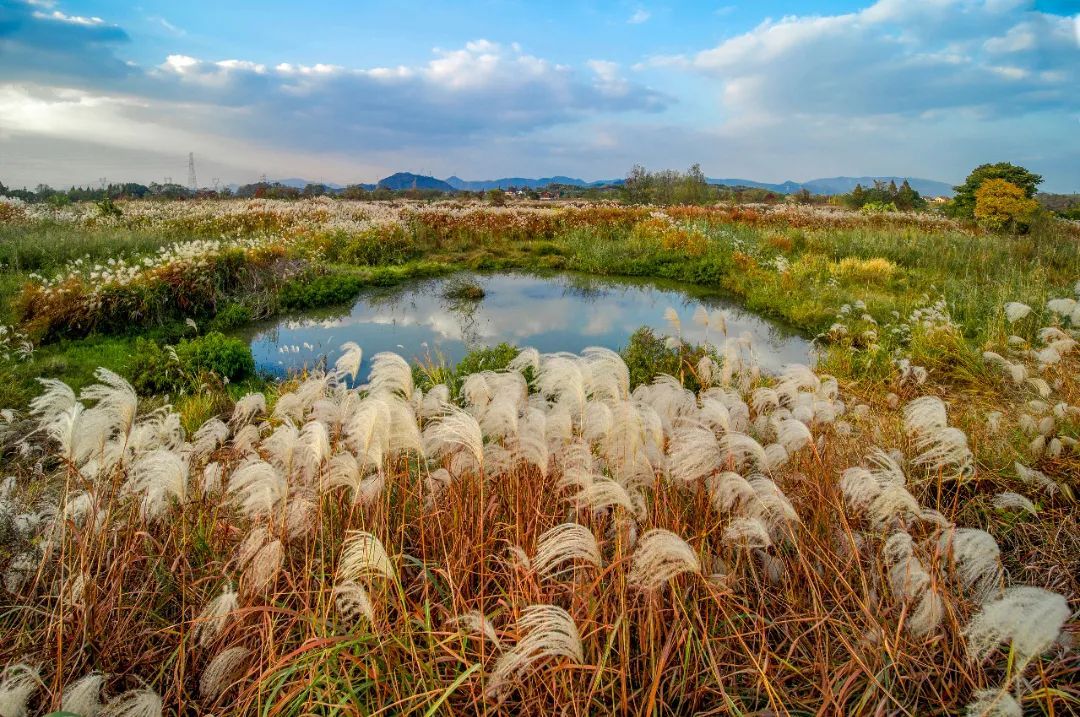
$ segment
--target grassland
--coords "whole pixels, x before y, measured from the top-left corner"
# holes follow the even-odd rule
[[[28,686],[38,708],[61,708],[65,689],[95,669],[108,676],[83,685],[178,713],[322,714],[606,713],[946,714],[984,697],[1004,714],[1010,698],[1037,715],[1077,712],[1080,661],[1057,631],[1078,606],[1080,382],[1075,347],[1080,236],[1075,224],[1052,221],[1018,237],[993,235],[927,214],[870,215],[811,208],[424,205],[318,202],[128,203],[119,217],[97,217],[91,207],[9,210],[0,229],[0,321],[37,344],[31,357],[0,363],[0,405],[19,409],[5,417],[4,459],[11,467],[0,561],[12,607],[1,616],[0,662],[35,664],[37,679],[14,670],[3,684]],[[363,287],[459,269],[548,269],[671,278],[724,288],[751,308],[820,336],[823,356],[816,368],[768,378],[736,339],[705,347],[653,345],[574,358],[499,351],[500,372],[417,370],[388,355],[359,393],[344,382],[356,353],[334,370],[273,385],[252,376],[229,384],[193,367],[170,397],[136,396],[121,378],[93,372],[102,365],[138,384],[170,370],[167,359],[147,360],[147,343],[176,345],[178,356],[205,356],[204,335],[291,308],[346,302]],[[38,377],[61,379],[36,403]]]

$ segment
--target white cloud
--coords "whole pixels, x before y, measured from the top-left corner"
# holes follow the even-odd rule
[[[639,8],[633,13],[627,21],[630,24],[641,24],[647,22],[651,17],[651,12],[643,8]]]

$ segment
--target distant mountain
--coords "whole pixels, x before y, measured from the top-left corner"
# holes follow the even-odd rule
[[[454,191],[455,187],[448,183],[430,176],[418,175],[407,172],[399,172],[379,180],[376,187],[394,190],[423,189],[429,189],[450,192]]]
[[[337,190],[343,189],[344,185],[328,182],[321,182],[300,178],[286,178],[288,179],[270,180],[273,183],[277,183],[282,185],[299,189],[303,189],[309,184],[323,184],[330,189]]]
[[[762,189],[785,194],[796,192],[804,188],[813,194],[832,195],[850,193],[859,183],[864,187],[872,187],[875,180],[884,182],[895,181],[898,186],[904,181],[905,177],[893,176],[877,176],[850,177],[842,176],[840,177],[813,179],[800,183],[789,180],[780,184],[758,182],[753,180],[739,179],[715,179],[710,177],[707,181],[711,184],[729,186],[743,186]],[[910,186],[924,196],[953,196],[952,185],[939,181],[916,178],[907,178]]]
[[[557,184],[580,187],[597,186],[609,183],[604,181],[590,183],[578,178],[563,176],[557,176],[542,178],[509,177],[491,180],[480,180],[472,181],[464,180],[456,176],[452,176],[444,180],[455,189],[467,191],[484,191],[492,189],[508,189],[512,187],[520,189],[537,189],[544,188],[552,184]]]

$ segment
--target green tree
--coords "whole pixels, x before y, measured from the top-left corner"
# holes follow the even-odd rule
[[[1030,199],[1035,195],[1038,185],[1044,180],[1041,176],[1033,173],[1022,167],[1008,162],[980,165],[973,170],[962,185],[954,187],[955,195],[948,209],[954,216],[970,218],[975,217],[976,200],[976,191],[988,180],[995,179],[1002,180],[1021,189],[1026,198]]]

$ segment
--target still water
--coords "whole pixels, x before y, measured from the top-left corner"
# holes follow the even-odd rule
[[[256,326],[247,333],[258,369],[279,375],[337,360],[342,342],[355,341],[364,351],[360,379],[366,378],[372,356],[381,351],[394,351],[410,361],[456,362],[471,348],[507,342],[521,347],[532,346],[542,352],[568,351],[577,353],[592,345],[621,349],[636,330],[645,325],[666,336],[674,332],[665,318],[665,310],[671,307],[680,315],[682,339],[690,342],[723,341],[724,335],[693,322],[694,311],[700,306],[725,312],[728,337],[751,336],[762,367],[774,370],[789,362],[811,362],[811,345],[807,338],[796,331],[744,309],[719,291],[675,282],[589,276],[567,273],[540,276],[520,273],[458,274],[482,286],[486,296],[476,302],[443,296],[450,277],[411,282],[392,287],[373,287],[364,291],[352,306],[313,310],[277,318]]]

